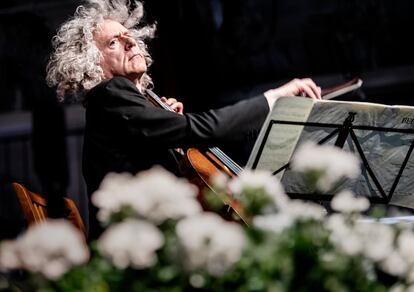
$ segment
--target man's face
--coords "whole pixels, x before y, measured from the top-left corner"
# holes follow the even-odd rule
[[[131,37],[128,30],[124,26],[117,22],[112,20],[105,20],[94,33],[94,38],[96,45],[102,54],[100,65],[103,70],[105,78],[111,78],[114,76],[123,76],[138,84],[142,75],[146,72],[147,68],[145,60],[137,45],[136,41]]]

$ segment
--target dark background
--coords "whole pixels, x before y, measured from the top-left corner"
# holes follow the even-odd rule
[[[155,62],[149,70],[155,84],[155,92],[162,96],[174,97],[184,102],[186,111],[197,111],[225,105],[254,95],[281,84],[295,77],[311,77],[323,88],[334,86],[356,76],[364,80],[362,90],[342,98],[350,100],[413,105],[414,77],[414,56],[412,15],[414,2],[409,0],[363,0],[161,0],[146,0],[145,6],[147,23],[157,22],[156,38],[149,44]],[[13,224],[8,218],[12,206],[19,208],[7,194],[12,194],[9,186],[11,181],[20,181],[35,191],[48,194],[65,193],[76,180],[82,181],[79,166],[68,152],[73,150],[65,138],[70,125],[82,125],[82,115],[67,115],[68,105],[57,104],[54,90],[47,87],[44,80],[45,68],[50,50],[50,40],[60,24],[72,15],[81,1],[21,0],[0,1],[0,123],[0,173],[0,224]],[[26,137],[29,148],[12,159],[5,145],[12,139],[21,139]],[[248,154],[240,146],[229,145],[223,149],[238,162],[243,164]],[[23,136],[16,131],[20,115],[26,111],[32,113]],[[85,189],[79,188],[72,195],[85,216]],[[6,163],[33,171],[35,179],[11,172]],[[33,165],[29,167],[24,161],[27,151],[31,151]],[[80,159],[81,141],[76,158]]]
[[[173,96],[184,101],[188,110],[204,109],[228,103],[295,77],[311,76],[323,86],[329,86],[339,80],[357,76],[368,78],[364,87],[366,99],[388,103],[400,103],[411,104],[410,97],[414,61],[413,46],[409,40],[412,33],[412,15],[414,3],[408,0],[387,1],[383,0],[293,0],[287,1],[260,0],[146,0],[145,5],[147,23],[157,22],[157,37],[149,44],[155,61],[150,71],[155,83],[155,91],[160,95]],[[46,95],[44,85],[44,68],[50,48],[50,40],[59,25],[72,14],[81,1],[11,0],[0,2],[0,84],[3,92],[0,101],[0,111],[4,112],[24,109],[30,110]]]

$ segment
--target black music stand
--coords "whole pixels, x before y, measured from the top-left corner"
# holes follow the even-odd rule
[[[267,127],[263,137],[257,146],[258,150],[251,166],[252,169],[256,169],[263,150],[265,148],[270,132],[275,125],[287,125],[307,127],[311,127],[315,129],[324,129],[330,131],[324,137],[320,137],[316,140],[313,136],[307,137],[319,144],[324,144],[332,141],[336,138],[334,145],[341,148],[347,143],[353,148],[354,152],[358,154],[362,164],[362,174],[365,178],[366,183],[372,182],[375,187],[368,187],[372,190],[376,190],[377,196],[367,196],[372,203],[388,204],[391,200],[397,188],[409,160],[414,147],[414,129],[406,129],[357,125],[353,124],[357,112],[348,112],[348,116],[344,116],[342,124],[330,123],[285,121],[272,119],[267,123]],[[403,146],[408,149],[405,153],[404,158],[398,162],[398,171],[395,175],[394,180],[385,182],[392,185],[385,186],[383,181],[377,177],[372,164],[376,161],[370,161],[366,156],[359,137],[356,133],[357,130],[377,132],[384,136],[390,133],[399,133],[402,135],[412,135],[412,138],[400,140],[406,142]],[[310,200],[330,200],[334,194],[326,194],[322,195],[290,188],[284,184],[286,189],[287,194],[293,198],[300,198]],[[287,163],[272,170],[273,176],[284,172],[282,182],[286,181],[291,184],[296,183],[299,177],[298,175],[294,175],[292,171],[289,172],[289,163]],[[295,176],[285,181],[285,176]],[[301,139],[298,144],[300,144],[305,139]],[[366,195],[357,193],[357,195]],[[389,163],[397,163],[393,161]]]

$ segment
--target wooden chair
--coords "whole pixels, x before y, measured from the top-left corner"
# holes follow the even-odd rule
[[[24,214],[24,216],[30,227],[30,225],[39,223],[43,221],[47,218],[47,203],[44,197],[36,193],[30,191],[21,184],[14,182],[12,185],[16,193]],[[86,230],[81,217],[77,208],[74,202],[69,198],[65,197],[64,202],[66,206],[70,212],[67,218],[74,226],[80,230],[83,235],[87,238]]]

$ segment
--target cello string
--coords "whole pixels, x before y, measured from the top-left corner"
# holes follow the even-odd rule
[[[243,170],[243,168],[236,163],[228,156],[223,152],[222,153],[222,154],[229,162],[230,163],[232,164],[235,169],[235,172],[238,176]],[[218,147],[217,149],[219,151],[221,151]]]
[[[215,150],[218,152],[226,159],[230,162],[234,164],[234,167],[238,169],[238,171],[242,171],[244,169],[241,167],[236,163],[226,154],[220,149],[216,147]]]
[[[214,154],[219,160],[229,168],[231,169],[231,171],[237,175],[239,175],[242,170],[243,169],[239,166],[218,148],[216,147],[214,148],[208,148],[208,150]]]

